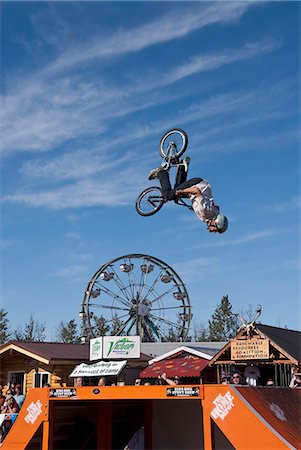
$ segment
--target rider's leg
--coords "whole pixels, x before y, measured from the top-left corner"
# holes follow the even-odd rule
[[[182,190],[188,188],[197,184],[204,180],[200,178],[195,177],[197,178],[192,178],[182,183],[175,188],[170,191],[168,198],[169,200],[173,200],[176,199],[175,192],[178,190]]]
[[[169,199],[170,191],[171,193],[172,189],[169,176],[169,172],[162,169],[158,172],[157,176],[160,182],[162,190],[163,196],[164,198]]]
[[[175,189],[181,184],[187,180],[188,170],[190,159],[189,157],[185,157],[183,161],[178,164],[177,170],[175,183],[174,188]]]

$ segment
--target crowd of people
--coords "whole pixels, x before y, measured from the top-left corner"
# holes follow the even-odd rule
[[[248,386],[266,386],[270,387],[275,386],[275,383],[273,377],[261,378],[259,368],[253,364],[245,368],[244,371],[237,370],[228,375],[224,373],[220,380],[221,384],[229,384],[241,386],[241,385]],[[200,382],[195,379],[189,378],[185,379],[178,376],[167,377],[166,373],[162,373],[155,378],[145,379],[141,378],[137,378],[128,385],[141,386],[164,385],[193,384]],[[93,381],[90,383],[85,379],[80,377],[75,379],[74,384],[75,387],[80,387],[85,385],[114,386],[118,385],[121,386],[127,384],[123,381],[117,381],[116,377],[100,377],[97,381]],[[301,374],[298,367],[293,367],[289,387],[301,387]]]
[[[0,443],[2,443],[12,426],[23,404],[25,399],[25,395],[21,392],[21,385],[19,384],[10,383],[9,385],[4,387],[0,386]]]

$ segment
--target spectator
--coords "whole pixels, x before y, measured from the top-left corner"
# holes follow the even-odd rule
[[[145,382],[144,385],[145,386],[149,386],[152,385],[148,382]]]
[[[272,378],[269,378],[267,381],[266,386],[274,386],[274,382]]]
[[[15,395],[15,383],[9,383],[10,394],[11,393],[13,395]]]
[[[25,400],[25,395],[21,393],[21,385],[19,384],[18,383],[15,387],[15,393],[14,398],[18,405],[21,410],[21,408]]]
[[[105,386],[106,384],[106,378],[104,377],[100,377],[102,378],[99,378],[98,382],[98,386]]]
[[[47,388],[52,386],[48,383],[44,383],[43,388]]]
[[[4,419],[1,425],[1,442],[3,442],[3,441],[7,435],[12,426],[12,419],[10,414],[6,414],[8,415],[5,415]]]
[[[74,385],[76,387],[82,387],[83,385],[83,379],[81,377],[77,377],[75,380]]]
[[[251,386],[257,386],[260,376],[260,371],[257,365],[251,364],[246,367],[244,371],[244,376],[246,380],[246,383]]]
[[[291,388],[301,388],[301,373],[293,373],[289,386]]]
[[[1,413],[3,414],[7,414],[18,413],[20,409],[12,394],[10,394],[6,397],[6,401],[4,404],[1,409]]]
[[[140,386],[141,384],[141,379],[139,378],[137,378],[134,383],[136,386]]]
[[[3,394],[2,387],[1,385],[0,390],[0,409],[1,411],[1,407],[4,405],[6,398]]]
[[[175,384],[179,384],[180,380],[181,379],[177,376],[175,376],[174,379]]]
[[[223,376],[221,380],[221,384],[227,384],[225,385],[229,384],[229,377],[225,376]]]
[[[161,384],[176,385],[177,383],[173,380],[169,378],[167,378],[166,373],[161,373],[163,374],[159,375],[158,379],[161,380],[161,383],[158,384]]]
[[[237,372],[235,372],[232,376],[232,383],[230,384],[239,385],[243,385],[243,380],[241,375]]]

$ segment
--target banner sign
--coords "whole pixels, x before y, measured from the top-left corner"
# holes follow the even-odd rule
[[[60,398],[66,398],[75,397],[76,395],[76,388],[59,388],[57,389],[50,389],[49,393],[49,397]]]
[[[100,338],[96,338],[90,339],[90,360],[101,360],[102,358],[102,337],[98,337]]]
[[[140,358],[140,336],[126,336],[122,337],[118,336],[103,336],[103,359],[121,359]]]
[[[102,361],[92,364],[87,364],[83,363],[75,367],[70,376],[71,377],[88,377],[99,376],[118,375],[125,365],[127,361],[109,362]]]
[[[197,397],[200,395],[200,391],[199,387],[173,387],[171,388],[167,388],[166,391],[166,395],[169,397]]]
[[[244,340],[231,340],[231,360],[238,360],[261,359],[269,359],[269,339],[248,339]]]

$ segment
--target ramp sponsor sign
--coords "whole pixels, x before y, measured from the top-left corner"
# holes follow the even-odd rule
[[[57,389],[50,389],[49,396],[49,397],[60,398],[66,398],[75,397],[76,395],[76,389],[74,388],[61,388]]]
[[[77,366],[71,373],[70,377],[88,377],[99,376],[118,375],[125,366],[127,361],[111,361],[109,362],[105,361],[101,361],[93,364],[87,364],[83,363]]]
[[[90,339],[90,360],[98,360],[102,359],[102,348],[103,346],[102,337],[98,337],[100,338],[96,338]]]
[[[167,388],[166,393],[167,396],[170,397],[197,397],[200,395],[200,391],[199,387],[170,387],[172,388]]]
[[[126,336],[122,337],[118,336],[103,336],[103,358],[114,359],[121,359],[140,358],[140,336]]]
[[[237,339],[231,341],[231,360],[240,360],[247,359],[245,360],[256,359],[269,359],[269,339],[251,339],[241,340]]]
[[[234,406],[234,398],[230,391],[227,391],[225,395],[219,394],[213,401],[213,408],[211,412],[211,416],[215,419],[221,418],[219,419],[224,420],[225,416],[226,417]]]

